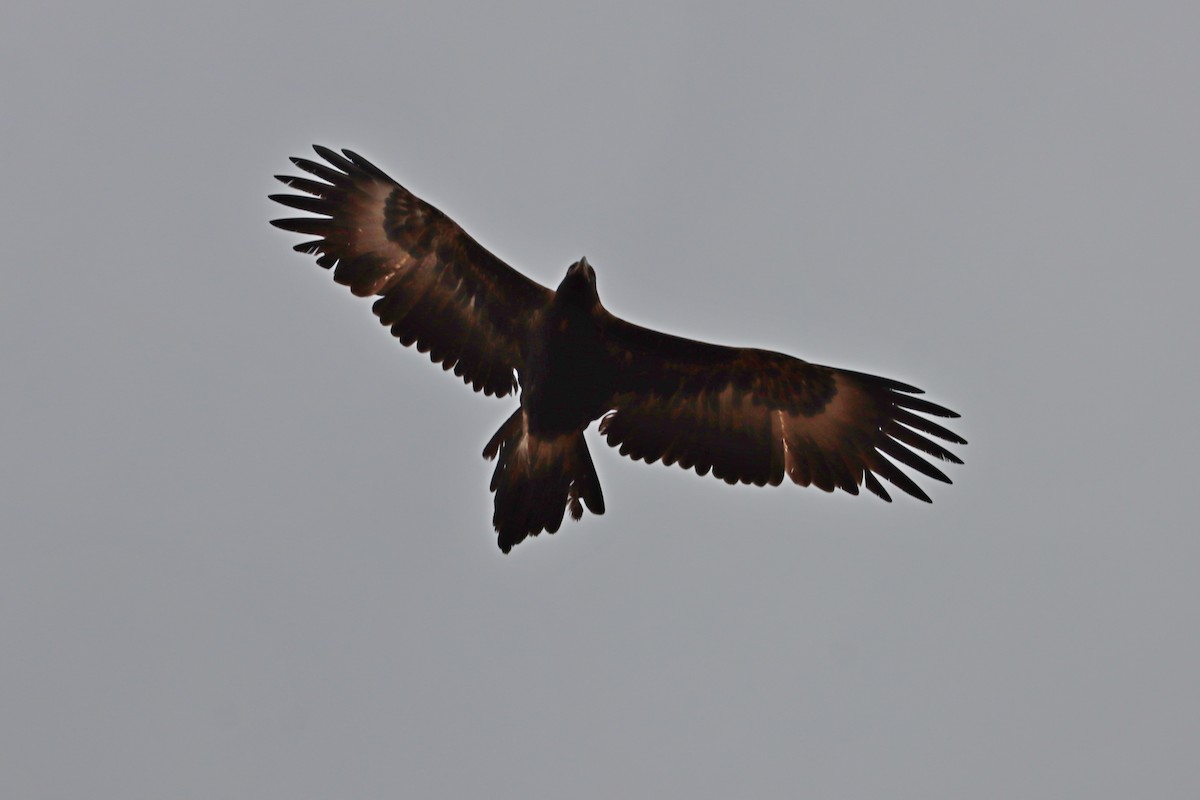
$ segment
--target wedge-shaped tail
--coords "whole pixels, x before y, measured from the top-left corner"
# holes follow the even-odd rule
[[[493,524],[498,534],[498,545],[505,554],[525,538],[545,531],[554,534],[559,528],[568,507],[573,519],[581,519],[584,505],[596,515],[604,514],[604,501],[598,478],[582,430],[552,438],[539,438],[529,432],[524,410],[519,408],[500,428],[485,447],[482,455],[488,460],[499,457],[490,486],[495,495]]]

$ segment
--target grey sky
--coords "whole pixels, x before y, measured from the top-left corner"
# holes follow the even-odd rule
[[[217,2],[166,11],[140,3],[16,4],[0,27],[5,288],[0,294],[0,796],[18,798],[639,797],[1188,798],[1200,795],[1200,542],[1195,531],[1196,274],[1200,261],[1200,14],[1191,3],[753,4],[728,9],[691,4],[252,4]],[[481,447],[514,405],[477,395],[389,337],[368,311],[269,225],[273,179],[313,142],[356,149],[443,210],[509,263],[549,286],[582,254],[596,266],[602,300],[617,315],[675,333],[772,349],[911,382],[964,415],[955,429],[971,440],[951,487],[932,485],[933,504],[740,487],[627,460],[588,435],[610,511],[498,553]]]

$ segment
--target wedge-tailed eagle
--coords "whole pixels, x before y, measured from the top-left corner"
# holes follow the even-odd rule
[[[290,160],[311,177],[276,176],[299,194],[271,194],[271,200],[317,216],[273,220],[273,226],[315,238],[296,245],[358,296],[378,296],[372,311],[405,346],[412,345],[486,395],[501,397],[520,391],[520,405],[483,448],[484,458],[498,459],[490,487],[495,494],[493,523],[504,553],[529,536],[558,530],[567,509],[578,520],[584,508],[602,515],[605,501],[583,432],[595,419],[605,440],[630,458],[679,466],[732,483],[780,485],[786,477],[796,484],[857,494],[861,485],[887,502],[891,499],[880,478],[923,502],[931,500],[900,466],[949,484],[949,478],[923,455],[961,465],[961,460],[936,440],[962,445],[965,440],[927,417],[958,417],[949,409],[917,397],[920,389],[886,378],[813,364],[781,353],[708,344],[653,331],[612,316],[599,301],[594,270],[584,257],[570,266],[556,291],[538,284],[499,260],[438,209],[423,201],[358,154],[314,146],[324,163],[298,157]]]

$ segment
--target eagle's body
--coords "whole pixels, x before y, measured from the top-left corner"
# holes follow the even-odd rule
[[[604,318],[607,314],[598,301],[592,269],[584,259],[569,270],[548,306],[532,323],[525,349],[527,353],[521,379],[521,406],[529,418],[530,430],[537,435],[552,436],[579,431],[607,412],[615,371],[604,345]]]
[[[918,499],[930,499],[894,461],[940,481],[950,480],[917,451],[955,464],[962,461],[930,437],[965,445],[963,439],[922,415],[956,417],[950,410],[913,396],[918,389],[884,378],[811,364],[778,352],[706,344],[645,329],[611,315],[599,301],[593,269],[584,258],[572,265],[555,292],[538,285],[496,258],[438,210],[413,195],[359,155],[315,147],[329,165],[293,158],[295,165],[320,179],[279,177],[306,195],[272,195],[274,201],[321,216],[275,220],[277,227],[318,237],[294,248],[319,255],[317,261],[358,296],[378,295],[373,311],[401,342],[417,348],[485,394],[503,396],[521,390],[520,405],[485,447],[484,456],[498,459],[490,488],[496,493],[494,523],[504,552],[529,535],[557,531],[567,508],[577,520],[584,507],[603,514],[604,497],[582,432],[600,418],[600,433],[625,456],[677,464],[727,481],[777,485],[787,476],[795,483],[857,494],[860,484],[890,502],[876,474]]]

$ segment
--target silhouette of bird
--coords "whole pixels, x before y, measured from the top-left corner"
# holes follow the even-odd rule
[[[886,378],[814,364],[781,353],[703,343],[647,329],[611,315],[599,301],[594,268],[583,258],[571,265],[555,291],[542,286],[502,262],[438,209],[424,202],[357,153],[314,146],[324,163],[298,157],[290,160],[310,177],[276,176],[299,194],[271,194],[271,200],[316,216],[272,220],[274,226],[314,238],[295,245],[359,297],[376,296],[372,311],[403,345],[412,345],[483,394],[501,397],[520,391],[520,404],[482,450],[485,458],[498,460],[489,488],[495,493],[493,524],[503,553],[529,536],[558,530],[566,511],[579,520],[584,508],[601,515],[606,505],[583,432],[597,418],[601,435],[623,455],[653,463],[674,464],[733,483],[780,485],[785,477],[799,485],[858,494],[860,485],[884,500],[892,500],[879,478],[926,503],[931,499],[899,465],[948,484],[951,480],[925,456],[960,465],[962,461],[935,439],[963,446],[965,440],[928,417],[957,418],[956,412],[918,397],[920,389]]]

